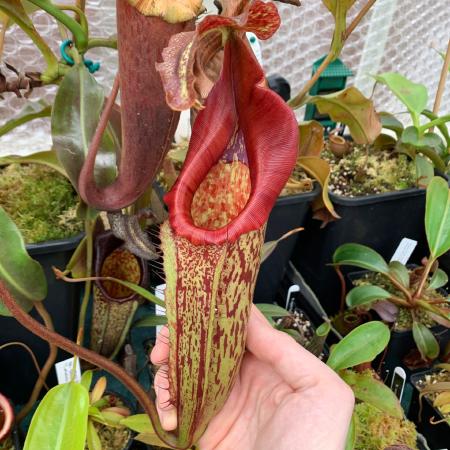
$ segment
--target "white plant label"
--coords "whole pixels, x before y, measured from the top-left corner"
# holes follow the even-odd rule
[[[157,286],[156,285],[155,294],[158,299],[165,300],[165,294],[166,284],[162,284]],[[155,314],[163,316],[166,315],[166,309],[162,307],[159,305],[155,305]],[[156,330],[157,335],[158,335],[162,328],[162,326],[158,326],[157,325]]]
[[[58,382],[58,384],[62,384],[69,383],[72,379],[73,366],[75,358],[73,357],[66,360],[59,362],[55,364],[55,368]],[[78,358],[75,360],[77,361],[75,369],[74,380],[76,382],[81,382],[81,375],[80,362]]]
[[[405,265],[407,264],[418,243],[417,241],[407,238],[403,238],[400,243],[390,261],[397,261]]]

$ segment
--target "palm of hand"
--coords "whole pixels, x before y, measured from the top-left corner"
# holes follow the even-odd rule
[[[247,348],[237,380],[224,407],[211,422],[199,443],[200,450],[339,450],[343,449],[353,407],[353,395],[350,390],[335,373],[284,333],[274,330],[258,310],[253,308],[248,329]],[[176,409],[159,408],[163,424],[166,429],[174,429],[176,425]],[[168,350],[159,343],[152,354],[152,361],[156,363],[167,357]],[[158,401],[162,406],[166,401],[167,390],[158,392]],[[155,384],[159,384],[158,375]]]

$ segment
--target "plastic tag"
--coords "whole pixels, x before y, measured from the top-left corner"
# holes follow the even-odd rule
[[[58,384],[62,384],[69,383],[72,379],[73,366],[75,358],[73,357],[66,360],[59,362],[55,364],[55,368],[58,382]],[[80,362],[77,357],[77,361],[75,369],[74,380],[72,381],[79,382],[81,379],[81,375]]]
[[[165,294],[166,284],[163,284],[156,286],[155,293],[156,297],[164,301],[165,299]],[[166,314],[166,309],[162,307],[159,305],[155,305],[155,314],[157,315],[161,315],[161,316]],[[157,335],[158,335],[162,328],[162,326],[158,326],[157,325],[156,330]]]
[[[400,243],[390,261],[397,261],[405,265],[406,265],[416,247],[418,243],[417,241],[407,238],[403,238]]]

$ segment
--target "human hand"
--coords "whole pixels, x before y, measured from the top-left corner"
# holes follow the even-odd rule
[[[200,450],[343,450],[354,404],[354,398],[351,389],[340,379],[338,375],[286,334],[273,328],[254,305],[249,320],[246,350],[238,377],[223,408],[210,423],[198,444]],[[176,407],[169,405],[168,379],[163,374],[167,369],[169,351],[167,326],[161,333],[151,354],[152,363],[158,365],[163,363],[155,377],[158,410],[163,427],[167,430],[174,430],[177,425]]]

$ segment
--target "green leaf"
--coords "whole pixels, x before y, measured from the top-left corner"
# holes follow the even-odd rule
[[[283,317],[288,316],[291,314],[287,310],[277,305],[273,304],[266,304],[260,303],[255,305],[264,316],[273,318],[274,317]]]
[[[66,172],[64,168],[60,163],[54,150],[50,150],[48,151],[43,151],[24,156],[14,155],[9,155],[4,157],[0,157],[0,165],[6,165],[15,163],[20,164],[41,164],[49,167],[60,173],[62,176],[68,177]]]
[[[417,122],[419,116],[426,107],[428,100],[428,93],[426,87],[423,85],[412,82],[403,76],[399,74],[391,72],[387,72],[373,77],[379,82],[387,86],[396,97],[403,103]]]
[[[385,412],[394,417],[403,418],[403,410],[394,392],[383,383],[375,378],[370,372],[357,373],[350,370],[345,370],[339,373],[341,377],[352,389],[356,398],[357,399],[373,406]]]
[[[417,174],[418,186],[422,188],[426,188],[430,182],[434,175],[434,166],[432,162],[428,159],[419,154],[415,158],[416,172]]]
[[[135,432],[140,433],[146,433],[150,434],[155,433],[153,426],[147,414],[135,414],[137,415],[132,415],[125,418],[120,421],[121,425],[125,426]]]
[[[70,383],[59,385],[51,389],[45,396],[39,405],[32,419],[30,427],[25,441],[24,450],[41,450],[45,449],[58,450],[84,450],[86,441],[89,403],[89,395],[87,390],[79,383],[71,382]]]
[[[17,302],[24,310],[29,311],[32,307],[34,301],[40,301],[44,300],[47,294],[47,281],[42,266],[28,255],[21,233],[2,207],[0,206],[0,279],[5,282],[6,286]],[[8,309],[3,304],[0,298],[0,315],[11,316]]]
[[[327,337],[331,330],[331,323],[329,322],[323,322],[316,330],[316,335],[320,337]]]
[[[52,113],[52,128],[53,146],[74,187],[78,186],[78,177],[89,149],[89,145],[95,132],[104,103],[104,90],[83,64],[72,67],[61,82],[56,96]],[[100,186],[104,186],[113,182],[117,174],[116,159],[118,152],[118,141],[110,125],[103,137],[96,160],[95,181]]]
[[[322,0],[326,7],[332,14],[335,20],[335,25],[333,37],[330,51],[333,55],[335,59],[338,57],[343,47],[345,41],[346,21],[348,11],[352,6],[355,2],[355,0]]]
[[[356,442],[356,422],[357,418],[355,414],[356,413],[353,413],[351,419],[348,432],[347,433],[346,441],[345,446],[345,450],[353,450]]]
[[[355,366],[359,364],[372,361],[376,356],[384,350],[388,343],[390,338],[390,333],[389,329],[384,323],[377,321],[371,321],[360,326],[353,330],[338,343],[332,347],[327,363],[328,366],[334,370],[337,371]]]
[[[93,371],[91,370],[85,370],[87,371],[83,372],[80,382],[81,385],[89,392],[91,386],[93,374]]]
[[[94,424],[91,420],[88,421],[87,434],[87,441],[88,449],[91,450],[102,450],[102,447],[100,438]]]
[[[397,140],[393,137],[389,135],[382,133],[376,138],[376,139],[373,144],[374,149],[379,150],[390,151],[396,148],[397,142]]]
[[[167,324],[167,317],[162,315],[148,315],[136,322],[135,327],[153,327],[165,325]]]
[[[389,274],[403,286],[406,288],[409,288],[410,282],[410,277],[409,272],[405,265],[404,265],[398,261],[391,261],[389,264]]]
[[[261,264],[266,261],[275,250],[277,247],[279,243],[293,235],[303,230],[304,229],[300,227],[300,228],[293,229],[286,233],[278,239],[277,240],[265,242],[262,247],[261,254]]]
[[[403,124],[393,115],[387,112],[382,112],[378,114],[382,125],[382,128],[388,129],[395,132],[398,139],[400,138],[404,128]]]
[[[22,27],[28,27],[31,31],[31,29],[35,31],[34,26],[31,20],[28,16],[20,0],[0,0],[0,10],[7,14],[8,16]]]
[[[426,195],[426,205],[425,222],[426,234],[431,254],[433,258],[437,258],[447,252],[450,248],[450,192],[446,181],[440,177],[434,177],[429,184]]]
[[[299,147],[298,156],[320,156],[321,152],[324,147],[324,127],[318,122],[313,120],[299,123]]]
[[[377,286],[369,285],[361,285],[350,290],[346,297],[346,302],[349,308],[353,308],[363,306],[368,306],[372,303],[381,300],[390,298],[391,294],[385,290]]]
[[[330,94],[313,96],[308,99],[308,103],[312,103],[316,105],[321,114],[328,114],[333,121],[343,123],[348,126],[353,140],[358,144],[362,144],[373,143],[381,132],[382,126],[374,107],[373,102],[367,98],[355,87],[349,87],[344,90]]]
[[[442,124],[437,125],[437,127],[446,141],[447,145],[447,147],[450,147],[450,134],[446,124],[444,123],[440,123]],[[425,109],[426,110],[422,111],[422,115],[423,115],[429,119],[430,119],[430,121],[438,119],[437,115],[430,111]]]
[[[428,286],[429,289],[438,289],[445,286],[448,282],[448,277],[446,273],[441,269],[438,268],[433,274],[433,275]]]
[[[389,274],[389,267],[380,254],[368,247],[360,244],[346,243],[337,248],[333,256],[333,265],[347,265],[359,267],[368,270],[385,274]]]
[[[420,352],[423,359],[428,359],[433,360],[437,358],[440,350],[439,345],[435,337],[432,333],[426,326],[421,323],[414,321],[412,327],[413,337]]]
[[[51,106],[46,104],[42,102],[31,102],[27,103],[26,107],[21,111],[19,115],[8,121],[4,125],[0,127],[0,137],[6,134],[19,126],[39,118],[50,117],[51,113]]]
[[[401,139],[397,142],[396,151],[408,154],[413,160],[418,152],[420,152],[431,160],[436,168],[445,173],[446,168],[445,163],[441,157],[445,150],[445,146],[441,138],[436,133],[427,133],[422,136],[419,136],[419,131],[415,126],[405,128],[403,132]]]
[[[338,214],[335,212],[334,207],[329,197],[329,181],[331,170],[329,163],[317,156],[299,156],[297,160],[297,165],[303,169],[308,174],[318,181],[322,188],[322,203],[334,218],[339,218]]]

